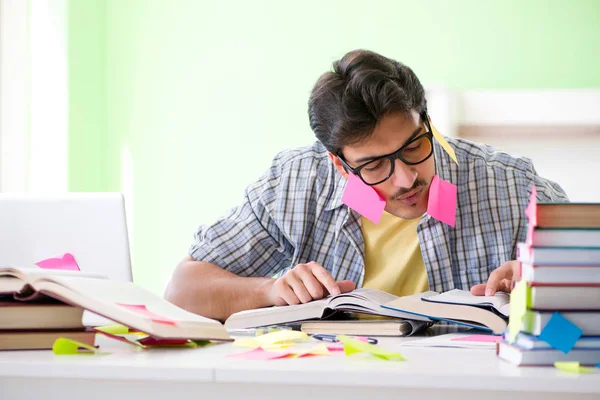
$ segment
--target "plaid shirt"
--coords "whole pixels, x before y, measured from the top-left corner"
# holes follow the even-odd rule
[[[316,261],[327,269],[336,280],[350,279],[362,287],[364,275],[364,241],[362,236],[360,215],[341,203],[346,181],[334,168],[323,145],[317,142],[311,146],[282,152],[275,157],[271,167],[261,178],[246,189],[244,202],[211,225],[200,226],[189,251],[194,260],[210,262],[241,276],[280,276],[298,264]],[[516,244],[526,239],[527,223],[524,211],[528,203],[531,186],[536,184],[538,201],[563,202],[569,201],[560,186],[537,175],[530,159],[513,157],[489,146],[477,144],[465,140],[447,138],[455,150],[459,165],[455,164],[435,140],[434,153],[437,175],[458,186],[456,224],[453,228],[425,214],[420,220],[417,231],[431,290],[440,292],[456,288],[467,289],[477,283],[485,283],[491,271],[505,262],[516,258]]]

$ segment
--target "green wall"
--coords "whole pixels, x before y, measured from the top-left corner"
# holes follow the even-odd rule
[[[308,93],[319,75],[330,68],[331,62],[353,48],[368,48],[409,64],[426,84],[442,84],[459,89],[600,87],[600,2],[595,0],[475,1],[298,1],[163,1],[135,0],[69,1],[70,96],[70,191],[121,190],[121,182],[131,182],[122,189],[131,194],[130,204],[134,273],[136,282],[161,293],[176,263],[186,255],[196,225],[211,221],[242,199],[245,186],[261,174],[277,151],[313,142],[306,114]],[[133,165],[121,166],[120,152],[129,151]],[[130,178],[120,178],[124,167],[131,168]]]

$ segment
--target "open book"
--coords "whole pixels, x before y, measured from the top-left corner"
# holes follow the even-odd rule
[[[224,326],[218,321],[206,318],[186,311],[170,303],[158,296],[132,283],[112,281],[101,275],[77,271],[47,270],[36,268],[24,268],[0,267],[0,295],[11,295],[13,299],[21,301],[33,301],[45,296],[51,297],[67,304],[87,310],[157,338],[166,339],[186,339],[231,340]]]
[[[455,289],[440,294],[430,291],[417,295],[401,297],[382,305],[383,308],[406,313],[419,317],[426,317],[432,320],[444,321],[481,329],[493,332],[495,334],[501,334],[507,327],[508,322],[510,297],[507,293],[499,292],[492,296],[474,296],[468,291]]]
[[[264,308],[239,312],[234,314],[227,319],[225,326],[229,329],[238,329],[281,324],[287,324],[300,321],[325,319],[331,317],[337,312],[352,312],[421,321],[435,321],[442,320],[479,328],[499,334],[507,327],[508,304],[509,296],[503,293],[499,293],[494,296],[473,296],[468,291],[454,290],[441,294],[434,292],[426,292],[418,295],[399,297],[374,289],[358,289],[354,291],[299,305]]]

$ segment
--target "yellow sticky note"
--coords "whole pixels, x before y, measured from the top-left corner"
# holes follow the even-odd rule
[[[378,346],[360,341],[349,337],[344,335],[339,335],[335,338],[339,341],[343,343],[344,347],[344,351],[346,355],[349,355],[357,353],[367,353],[371,354],[376,357],[386,360],[395,361],[403,361],[406,359],[399,353],[391,352],[382,348]]]
[[[102,352],[93,346],[66,338],[59,338],[55,340],[52,350],[54,354],[61,355],[86,354],[86,355],[93,354],[107,354],[109,353]],[[78,348],[83,348],[91,352],[80,352]]]
[[[306,333],[292,330],[282,330],[255,337],[254,339],[261,345],[269,345],[274,344],[289,343],[308,342],[309,338]]]
[[[515,340],[517,335],[521,329],[527,310],[531,305],[531,291],[525,280],[520,280],[515,286],[511,292],[510,299],[510,310],[508,331],[508,342],[512,344]]]
[[[320,344],[310,349],[305,351],[301,351],[294,353],[294,357],[314,356],[323,355],[328,355],[331,353],[330,352],[325,344]]]
[[[264,350],[276,350],[286,348],[291,346],[295,343],[291,342],[267,343],[262,344],[253,337],[251,338],[239,338],[234,341],[232,345],[236,347],[255,349],[260,347]]]
[[[434,137],[447,153],[458,166],[458,163],[456,155],[454,150],[446,140],[440,133],[435,126],[431,123],[431,118],[430,121],[430,126],[432,130],[432,133]]]
[[[127,334],[129,333],[129,328],[123,325],[119,324],[110,324],[112,325],[107,325],[99,327],[96,327],[95,330],[114,335]]]
[[[555,362],[554,365],[557,369],[567,372],[574,373],[593,373],[597,371],[595,369],[581,366],[579,362]]]

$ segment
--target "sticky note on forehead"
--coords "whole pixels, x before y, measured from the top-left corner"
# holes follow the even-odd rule
[[[430,118],[429,117],[429,122],[432,132],[433,135],[435,139],[452,159],[458,166],[458,163],[456,155],[454,150],[433,124]]]

